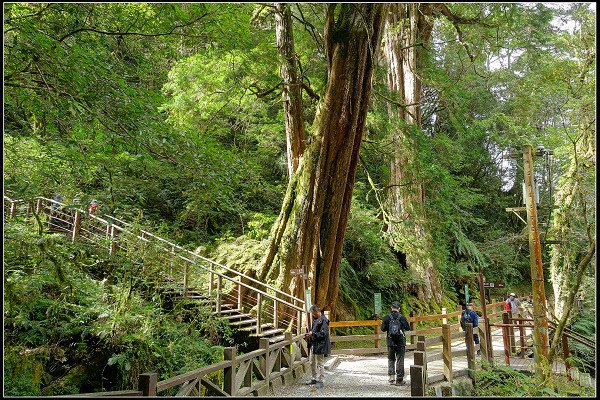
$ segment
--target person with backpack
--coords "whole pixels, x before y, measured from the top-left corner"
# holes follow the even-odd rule
[[[463,331],[466,331],[466,324],[471,322],[473,328],[478,327],[478,317],[477,313],[473,309],[473,303],[468,303],[465,310],[463,310],[461,315],[460,322],[461,327]],[[473,340],[475,345],[480,343],[478,334],[473,333]],[[477,350],[477,355],[481,355],[480,350]]]
[[[391,306],[391,312],[382,320],[381,330],[387,333],[388,359],[388,375],[390,384],[399,386],[404,384],[403,380],[404,376],[404,360],[406,344],[406,340],[405,331],[410,331],[410,326],[405,316],[399,312],[400,306],[400,302],[394,301]]]

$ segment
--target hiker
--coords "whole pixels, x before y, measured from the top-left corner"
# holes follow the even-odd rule
[[[520,303],[517,299],[515,293],[510,293],[510,295],[509,296],[505,302],[505,308],[506,310],[511,312],[512,316],[513,317],[517,317],[517,316],[519,312],[519,307]]]
[[[62,207],[61,203],[64,201],[64,197],[60,193],[56,193],[51,206],[51,211],[50,218],[48,222],[48,226],[49,230],[54,231],[60,229],[58,228],[63,228],[63,224],[58,216]]]
[[[98,203],[97,200],[92,200],[88,208],[88,210],[89,218],[92,219],[93,214],[94,214],[98,207]]]
[[[473,303],[468,303],[465,310],[463,310],[461,315],[460,322],[461,327],[463,331],[466,331],[466,324],[471,323],[473,328],[478,327],[478,317],[477,313],[473,309]],[[478,334],[473,333],[473,340],[475,345],[478,345],[480,343]],[[480,349],[477,350],[477,355],[480,355],[481,353]]]
[[[404,360],[406,344],[406,340],[405,331],[410,331],[410,326],[405,316],[400,313],[400,302],[394,301],[391,306],[391,312],[384,317],[381,327],[382,332],[387,332],[388,360],[388,375],[390,384],[399,386],[404,384],[403,380],[404,376]]]
[[[312,380],[306,384],[313,385],[320,389],[324,387],[323,378],[324,380],[324,357],[329,355],[331,350],[329,331],[329,322],[327,318],[321,311],[318,305],[314,304],[310,309],[313,319],[311,331],[304,335],[308,343],[310,351],[310,359]]]

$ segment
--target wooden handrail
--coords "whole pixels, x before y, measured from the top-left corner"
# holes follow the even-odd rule
[[[281,294],[288,297],[293,300],[301,302],[303,305],[304,301],[288,293],[282,291],[269,285],[241,273],[224,265],[197,254],[174,243],[168,241],[149,232],[140,229],[140,233],[141,232],[162,242],[173,248],[173,247],[190,254],[195,258],[199,258],[206,262],[219,267],[242,277],[259,285],[264,286],[272,290],[277,293]],[[127,223],[116,218],[110,215],[105,215],[108,217],[123,224],[128,226],[132,226],[131,224]],[[196,259],[195,261],[187,260],[190,262],[195,263]],[[163,249],[169,251],[171,249]],[[147,239],[141,238],[147,241]]]
[[[242,286],[258,293],[265,297],[294,309],[302,313],[306,312],[303,305],[305,301],[294,296],[232,269],[228,267],[196,254],[174,243],[168,241],[144,230],[139,230],[143,235],[148,236],[166,244],[171,248],[176,248],[190,255],[195,259],[193,260],[179,254],[173,254],[170,249],[162,248],[162,249],[187,262],[198,266],[204,270],[226,279],[236,285]],[[114,224],[113,225],[112,221],[118,221],[128,226],[132,225],[110,215],[104,215],[111,220],[111,222],[94,214],[88,216],[106,226],[111,226],[125,234],[131,235],[145,242],[150,242],[147,238],[136,234]],[[197,258],[204,260],[210,264],[230,272],[240,279],[236,280],[217,271],[203,265],[195,263]],[[43,200],[62,207],[66,207],[68,205],[42,196],[38,196],[33,199]],[[269,290],[287,297],[293,302],[297,302],[300,306],[289,302],[269,293]],[[253,282],[266,289],[264,291],[250,285],[242,281],[242,279]],[[25,202],[22,200],[14,200],[5,195],[3,199],[13,203]],[[79,208],[73,208],[84,214],[85,211]]]

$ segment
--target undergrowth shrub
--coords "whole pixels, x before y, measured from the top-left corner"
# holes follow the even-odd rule
[[[182,302],[172,310],[163,310],[158,296],[146,296],[138,291],[139,279],[153,280],[153,276],[139,275],[128,261],[81,243],[72,243],[68,237],[58,234],[46,234],[39,236],[31,224],[12,222],[5,226],[5,263],[4,284],[5,288],[4,341],[4,394],[18,396],[42,396],[129,389],[136,388],[139,373],[156,372],[163,379],[222,360],[223,346],[233,346],[232,332],[226,322],[214,318],[209,310],[196,304]]]

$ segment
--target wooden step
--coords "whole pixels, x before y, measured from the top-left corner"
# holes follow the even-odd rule
[[[269,338],[269,342],[270,344],[277,343],[281,342],[281,341],[285,340],[285,335],[281,335],[277,336]]]
[[[272,337],[277,334],[284,332],[284,330],[280,328],[276,328],[274,329],[268,330],[264,331],[264,330],[259,334],[253,333],[255,334],[251,334],[248,336],[267,337]]]
[[[250,317],[252,316],[248,314],[237,314],[235,315],[230,315],[220,316],[221,319],[232,320],[236,319],[240,319],[245,318],[246,320],[249,316]]]
[[[237,309],[221,309],[220,314],[221,315],[225,314],[229,314],[236,313],[243,314],[241,310],[236,308]],[[217,314],[216,312],[213,314]],[[247,315],[249,314],[245,314],[243,315]]]
[[[266,323],[261,325],[261,331],[263,331],[269,328],[274,328],[273,324],[271,323]],[[256,325],[255,325],[252,327],[241,328],[240,330],[245,331],[255,331],[256,329]]]
[[[230,323],[229,325],[236,326],[241,326],[251,324],[255,324],[258,320],[255,318],[251,319],[247,319]]]

